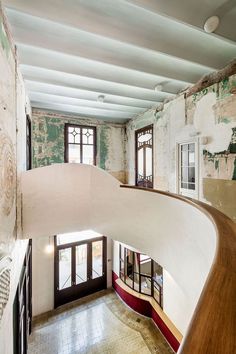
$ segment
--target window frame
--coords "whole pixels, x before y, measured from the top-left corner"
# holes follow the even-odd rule
[[[94,126],[84,125],[68,123],[65,123],[64,130],[64,161],[65,163],[69,163],[69,144],[73,144],[71,143],[69,143],[68,134],[69,129],[70,127],[79,128],[81,132],[82,130],[83,129],[90,129],[94,131],[94,140],[93,144],[91,144],[93,147],[93,165],[96,166],[97,146],[97,128]],[[80,132],[80,143],[79,143],[76,145],[80,145],[80,163],[83,163],[83,145],[87,145],[88,144],[83,144],[82,139],[82,135]]]
[[[31,170],[32,168],[32,124],[31,119],[29,115],[30,114],[26,114],[26,170]]]
[[[176,149],[177,153],[177,170],[176,168],[177,174],[177,190],[178,194],[189,197],[197,199],[199,199],[199,187],[198,182],[199,184],[199,143],[198,139],[190,139],[192,140],[187,140],[178,142],[177,145]],[[181,187],[181,146],[185,145],[189,145],[187,144],[194,144],[195,148],[195,177],[195,189],[188,189]]]
[[[134,267],[135,253],[139,259],[142,253],[136,252],[132,250],[131,250],[120,243],[119,246],[119,278],[130,288],[138,293],[148,296],[152,297],[158,304],[162,309],[163,307],[163,281],[162,283],[162,287],[154,278],[154,260],[149,257],[151,261],[151,271],[150,275],[145,274],[141,273],[140,260],[138,263],[138,272],[134,271]],[[133,278],[129,277],[132,281],[132,285],[131,287],[127,281],[126,282],[127,272],[127,251],[131,252],[133,253],[132,270],[132,277]],[[149,294],[142,292],[141,280],[143,276],[144,277],[150,279],[151,287],[151,293]],[[154,296],[154,283],[158,285],[160,295],[159,298],[159,302]],[[139,279],[138,284],[138,289],[140,290],[136,290],[134,284],[134,274],[138,274]],[[124,272],[121,271],[121,266],[122,262],[124,265]],[[123,246],[124,254],[124,259],[122,259],[122,250],[121,252]],[[163,278],[163,268],[158,264],[161,267],[162,271],[162,280]]]

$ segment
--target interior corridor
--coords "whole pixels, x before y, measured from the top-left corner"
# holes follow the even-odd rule
[[[71,303],[63,306],[52,312],[36,318],[29,344],[29,354],[88,354],[92,353],[107,354],[129,353],[138,354],[158,353],[162,354],[173,353],[173,352],[151,319],[145,317],[138,314],[127,307],[120,299],[113,290],[104,290]]]

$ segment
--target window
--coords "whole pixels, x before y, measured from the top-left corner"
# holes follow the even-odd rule
[[[197,193],[196,176],[196,143],[194,142],[189,142],[191,143],[187,143],[179,144],[179,193],[183,194],[187,196],[193,196]]]
[[[96,165],[96,128],[89,126],[83,126],[71,124],[65,124],[65,162],[74,163],[81,163],[93,165]]]
[[[136,252],[132,251],[120,244],[120,277],[123,282],[131,288],[140,293],[153,297],[162,308],[163,300],[162,290],[163,288],[163,272],[162,268],[159,264],[155,262],[149,257],[143,254]]]
[[[139,186],[153,188],[153,126],[148,126],[135,132],[135,138],[136,160],[136,185]]]

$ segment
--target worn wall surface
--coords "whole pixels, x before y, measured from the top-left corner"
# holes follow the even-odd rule
[[[125,127],[120,124],[104,123],[104,122],[92,119],[86,119],[70,116],[42,111],[34,109],[33,112],[33,167],[39,167],[56,163],[60,163],[64,162],[64,128],[66,123],[97,126],[97,166],[109,172],[123,183],[126,181],[125,164],[125,145],[124,141]]]
[[[11,265],[10,292],[10,296],[1,321],[0,322],[0,350],[1,354],[13,354],[13,304],[20,276],[28,241],[17,240],[17,236],[21,233],[21,205],[19,183],[20,175],[21,171],[25,170],[25,148],[26,140],[25,133],[26,115],[25,110],[31,111],[25,93],[23,80],[18,70],[14,48],[0,3],[0,214],[0,254],[4,252],[9,254],[12,260]]]
[[[135,183],[135,170],[134,131],[147,125],[154,124],[154,188],[178,193],[178,154],[177,150],[178,143],[193,141],[197,143],[198,149],[198,187],[194,197],[209,203],[217,208],[236,221],[236,96],[235,92],[236,82],[236,74],[195,94],[187,98],[183,94],[177,97],[173,100],[165,104],[163,109],[158,112],[151,110],[130,121],[127,125],[127,153],[128,181],[131,185]]]

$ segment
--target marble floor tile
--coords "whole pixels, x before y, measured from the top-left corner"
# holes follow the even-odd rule
[[[128,308],[112,290],[105,290],[89,296],[67,305],[61,307],[52,312],[39,317],[35,320],[32,334],[29,339],[29,354],[140,354],[159,353],[163,354],[174,353],[170,347],[154,324],[152,320],[140,315]]]

